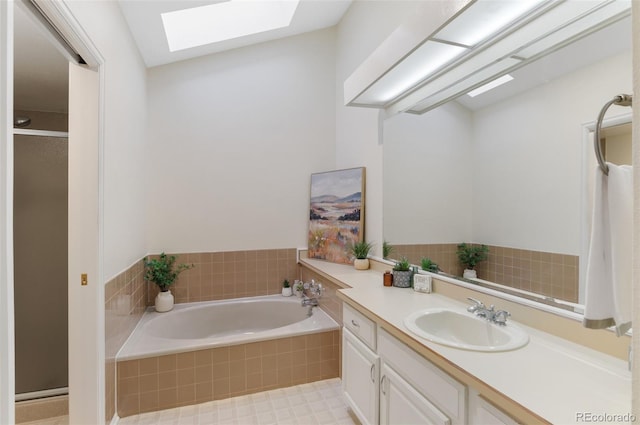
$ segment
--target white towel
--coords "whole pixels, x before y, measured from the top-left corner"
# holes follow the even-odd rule
[[[587,266],[585,311],[583,325],[588,328],[599,329],[614,326],[618,337],[631,328],[632,310],[632,258],[633,174],[631,166],[623,166],[607,163],[609,170],[608,177],[598,168],[596,172],[592,231]]]

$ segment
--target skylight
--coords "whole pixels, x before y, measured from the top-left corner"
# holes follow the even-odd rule
[[[162,13],[161,16],[170,51],[172,52],[250,35],[289,26],[300,0],[229,0],[229,1],[198,7],[170,12]]]

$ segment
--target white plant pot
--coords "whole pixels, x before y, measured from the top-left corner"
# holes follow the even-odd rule
[[[477,275],[476,270],[470,269],[465,269],[463,273],[463,277],[466,278],[470,279],[477,278]]]
[[[291,287],[285,288],[284,286],[282,289],[282,296],[283,296],[287,297],[292,296],[293,292]]]
[[[369,269],[370,265],[369,258],[364,258],[366,259],[355,259],[354,262],[354,266],[356,270],[365,270]]]
[[[163,292],[159,292],[155,299],[155,310],[158,312],[167,312],[173,309],[174,305],[174,297],[169,289]]]

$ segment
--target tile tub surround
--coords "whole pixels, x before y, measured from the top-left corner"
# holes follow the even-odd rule
[[[124,417],[141,413],[200,403],[300,384],[338,377],[340,332],[336,330],[326,332],[232,346],[216,348],[128,361],[118,362],[118,416]]]
[[[281,292],[282,282],[285,278],[292,282],[299,277],[296,253],[296,249],[269,249],[263,250],[229,251],[209,253],[167,254],[177,256],[176,264],[184,263],[196,265],[193,269],[186,270],[180,274],[176,282],[171,288],[176,303],[216,300],[276,294]],[[148,288],[147,305],[152,306],[159,290],[155,284],[147,282]]]
[[[108,424],[116,411],[116,367],[115,356],[135,328],[146,309],[147,287],[143,277],[143,263],[138,261],[132,266],[109,281],[105,286],[105,407],[105,418]]]
[[[478,264],[476,268],[479,278],[515,288],[524,290],[572,302],[578,302],[579,270],[579,256],[510,248],[489,245],[489,255],[487,260]],[[462,276],[463,268],[458,261],[456,253],[457,244],[421,244],[417,245],[393,245],[392,258],[406,256],[412,264],[420,264],[422,258],[426,257],[432,259],[444,272],[458,276]]]
[[[177,262],[192,263],[197,266],[193,269],[183,272],[172,289],[177,302],[203,301],[280,293],[282,280],[287,277],[291,282],[299,276],[295,249],[274,249],[268,250],[230,251],[226,252],[177,254]],[[138,323],[146,307],[153,305],[158,291],[157,286],[144,280],[144,270],[142,258],[129,268],[107,282],[105,286],[105,345],[106,349],[105,376],[106,419],[109,423],[116,411],[116,369],[115,356]]]

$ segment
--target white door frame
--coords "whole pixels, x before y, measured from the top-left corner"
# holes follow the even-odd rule
[[[86,68],[97,73],[97,90],[91,109],[97,116],[93,117],[97,127],[94,138],[86,140],[92,143],[95,154],[86,164],[82,162],[82,172],[94,174],[91,199],[86,201],[94,204],[83,218],[84,223],[93,221],[92,234],[86,238],[91,244],[87,250],[96,254],[85,258],[79,258],[70,245],[69,265],[77,268],[79,262],[81,269],[89,272],[89,284],[81,287],[79,273],[74,269],[70,269],[69,282],[69,345],[70,359],[77,359],[69,363],[70,423],[105,423],[104,328],[103,221],[103,158],[105,81],[104,76],[104,59],[80,24],[63,1],[34,0],[42,12],[87,63]],[[3,124],[0,128],[0,225],[0,423],[15,423],[15,402],[13,288],[13,128],[13,16],[14,0],[0,1],[0,98],[5,100],[0,105],[0,120]]]
[[[0,158],[0,423],[10,424],[15,422],[15,394],[14,349],[15,345],[14,336],[13,265],[13,9],[14,5],[12,1],[0,1],[0,99],[4,100],[0,104]]]

